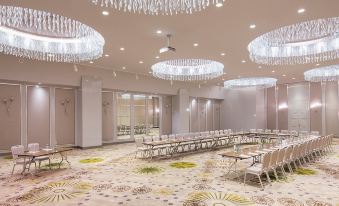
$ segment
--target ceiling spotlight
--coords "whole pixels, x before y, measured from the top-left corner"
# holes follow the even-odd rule
[[[286,75],[284,74],[281,76],[286,77]]]
[[[252,29],[256,28],[256,26],[257,25],[253,24],[248,27]]]
[[[295,80],[295,77],[293,77],[292,80]]]
[[[194,43],[193,46],[196,47],[198,46],[198,43]]]
[[[242,60],[242,63],[246,63],[246,61],[244,60]]]
[[[154,58],[158,59],[161,57],[157,56]]]
[[[216,4],[216,8],[217,6],[218,8],[223,6],[223,4],[219,2],[219,3]]]
[[[152,74],[152,71],[149,71],[149,74]]]
[[[156,33],[158,34],[162,34],[162,31],[161,30],[157,30]]]
[[[117,75],[115,71],[113,71],[113,76],[116,77]]]
[[[38,81],[38,85],[41,85],[43,83],[39,82]]]
[[[121,68],[124,70],[127,68],[124,66]]]
[[[91,61],[88,63],[92,64],[95,62]]]
[[[320,66],[319,62],[318,64],[317,62],[316,66]]]
[[[103,56],[108,57],[109,57],[109,54],[106,54]]]
[[[223,56],[227,55],[224,53],[219,54],[222,56]]]
[[[144,62],[143,61],[139,61],[139,64],[143,64]]]
[[[258,66],[259,69],[263,68],[261,67],[263,66]]]
[[[102,11],[102,14],[105,16],[109,15],[109,12],[107,11]]]
[[[299,15],[300,13],[304,13],[306,10],[304,8],[301,8],[299,9],[298,10]]]
[[[78,68],[77,65],[74,64],[73,66],[74,70],[74,72],[78,72]]]
[[[272,73],[275,73],[274,69],[273,71],[272,69]]]
[[[120,51],[124,51],[126,49],[122,47],[121,46]]]

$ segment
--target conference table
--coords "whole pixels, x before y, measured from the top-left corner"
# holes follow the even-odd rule
[[[24,174],[26,171],[27,170],[30,174],[35,175],[30,171],[30,167],[32,163],[34,163],[36,158],[48,156],[49,157],[52,155],[58,154],[61,156],[61,160],[58,164],[60,170],[61,164],[65,161],[68,165],[70,169],[71,167],[71,165],[67,158],[67,152],[73,150],[73,148],[47,148],[45,149],[41,149],[38,151],[27,151],[21,154],[18,154],[18,157],[21,157],[25,159],[28,158],[28,163],[25,165],[21,174]],[[49,163],[50,168],[51,170],[51,166]]]
[[[201,135],[193,138],[175,139],[171,139],[155,141],[143,142],[146,147],[146,158],[152,159],[154,156],[154,151],[157,149],[161,149],[166,148],[169,156],[173,156],[174,154],[179,153],[179,148],[182,148],[186,146],[190,147],[190,145],[194,145],[194,151],[198,150],[198,148],[202,148],[202,144],[205,143],[206,147],[210,149],[217,148],[222,145],[220,141],[226,141],[225,145],[229,145],[235,142],[236,139],[240,138],[239,143],[243,143],[244,139],[251,137],[256,137],[262,139],[260,140],[269,138],[272,139],[276,139],[280,137],[284,138],[292,136],[290,134],[274,133],[270,133],[248,132],[234,132],[236,133],[224,134],[211,134],[207,136],[203,136]]]

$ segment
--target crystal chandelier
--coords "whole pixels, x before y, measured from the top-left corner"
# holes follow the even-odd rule
[[[182,81],[192,81],[209,80],[217,77],[223,74],[224,65],[221,63],[215,61],[202,59],[177,59],[173,60],[170,60],[157,63],[152,66],[153,76],[163,79],[167,80]]]
[[[228,89],[237,88],[252,87],[263,88],[267,88],[276,86],[277,79],[273,78],[263,77],[252,77],[248,78],[243,78],[226,81],[224,83],[224,88]]]
[[[282,65],[303,64],[331,60],[335,59],[339,57],[339,17],[335,17],[333,18],[319,19],[300,23],[288,26],[282,27],[262,35],[253,40],[248,46],[248,52],[249,50],[251,60],[259,64],[274,65]]]
[[[314,69],[304,72],[304,76],[306,81],[316,82],[329,81],[339,81],[339,65],[330,65],[332,66],[328,66]]]
[[[0,5],[0,52],[21,57],[38,60],[60,62],[76,62],[92,60],[101,57],[103,52],[103,47],[105,43],[104,38],[96,31],[92,28],[77,21],[72,19],[48,12],[25,8],[9,6],[4,6]]]
[[[226,0],[91,0],[92,3],[96,5],[100,5],[103,7],[111,7],[115,9],[120,10],[137,13],[142,13],[152,15],[160,15],[158,14],[167,15],[172,15],[182,13],[190,14],[194,12],[200,11],[212,4],[218,5],[223,3]]]

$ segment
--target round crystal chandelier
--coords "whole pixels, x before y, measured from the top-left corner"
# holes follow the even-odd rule
[[[26,8],[0,5],[0,52],[21,57],[38,60],[60,62],[76,62],[92,60],[101,57],[103,52],[103,47],[105,43],[104,38],[96,31],[92,28],[75,20],[52,13]]]
[[[248,52],[249,50],[251,60],[259,64],[274,65],[282,65],[303,64],[331,60],[335,59],[339,57],[339,17],[334,17],[332,18],[319,19],[300,23],[288,26],[282,27],[262,35],[253,40],[248,46]]]
[[[215,61],[202,59],[177,59],[173,60],[170,60],[157,63],[152,66],[153,76],[163,79],[167,80],[182,81],[194,81],[209,80],[217,77],[223,74],[224,65],[221,63]]]
[[[339,65],[330,65],[332,66],[328,66],[314,69],[304,72],[304,76],[306,81],[316,82],[329,81],[339,81]]]
[[[160,15],[158,14],[167,15],[172,15],[182,13],[190,14],[194,12],[200,11],[212,4],[218,5],[223,3],[226,0],[91,0],[92,3],[96,5],[100,5],[103,7],[111,7],[115,9],[120,10],[137,13],[142,13],[152,15]]]
[[[267,88],[276,86],[277,79],[273,78],[263,77],[252,77],[248,78],[243,78],[225,81],[224,84],[224,88],[228,89],[237,88],[252,87],[263,88]]]

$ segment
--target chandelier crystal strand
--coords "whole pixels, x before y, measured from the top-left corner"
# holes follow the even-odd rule
[[[157,63],[152,66],[153,77],[154,76],[161,79],[179,81],[196,81],[209,80],[217,77],[223,74],[224,65],[221,63],[215,61],[202,59],[177,59],[173,60],[170,60]]]
[[[248,52],[249,50],[251,60],[259,64],[274,65],[288,65],[312,63],[337,59],[339,56],[339,17],[332,17],[334,18],[319,19],[300,23],[288,26],[282,27],[262,35],[253,40],[248,46]]]
[[[184,14],[182,13],[190,14],[201,11],[209,6],[211,1],[214,5],[218,3],[224,2],[225,0],[91,0],[92,4],[99,5],[102,7],[110,7],[118,10],[122,10],[126,12],[141,13],[152,15],[167,15]]]
[[[276,86],[277,79],[273,78],[263,77],[252,77],[248,78],[243,78],[225,81],[224,84],[224,88],[228,89],[239,88],[252,87],[263,88],[267,88]]]
[[[75,20],[45,11],[33,10],[34,9],[0,5],[0,52],[21,57],[38,60],[60,62],[75,62],[86,61],[96,59],[101,57],[103,52],[103,47],[105,43],[104,38],[96,31],[92,28]]]
[[[314,69],[304,72],[304,76],[306,81],[314,82],[331,81],[339,81],[339,65],[330,65],[332,66],[328,66]]]

